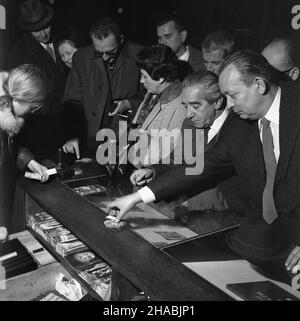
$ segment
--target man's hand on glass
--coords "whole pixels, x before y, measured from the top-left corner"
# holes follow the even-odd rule
[[[138,203],[142,201],[142,200],[140,196],[137,192],[122,197],[115,200],[108,204],[107,208],[109,209],[109,215],[116,217],[115,221],[116,223],[120,222],[125,215]]]

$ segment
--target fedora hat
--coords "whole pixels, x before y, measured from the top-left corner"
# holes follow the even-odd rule
[[[243,257],[255,263],[264,262],[272,260],[279,260],[286,259],[292,249],[292,245],[278,219],[270,225],[261,219],[254,219],[250,220],[248,219],[242,223],[237,231],[229,232],[226,236],[226,242],[233,251]]]
[[[39,0],[25,0],[20,5],[20,16],[18,21],[19,25],[23,30],[30,31],[39,31],[48,26],[53,16],[53,11],[51,7],[47,5],[43,5]]]

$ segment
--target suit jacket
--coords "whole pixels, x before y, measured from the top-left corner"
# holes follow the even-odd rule
[[[61,103],[65,85],[66,77],[64,70],[64,65],[57,50],[56,42],[53,39],[56,63],[47,51],[32,37],[30,33],[25,33],[21,39],[15,44],[10,53],[8,62],[9,68],[13,68],[22,64],[29,63],[36,65],[42,70],[49,82],[50,86],[50,93],[48,100],[42,108],[32,115],[28,116],[24,127],[19,136],[20,144],[28,148],[37,156],[41,158],[47,157],[53,154],[57,149],[59,142],[60,131],[58,126],[59,116],[61,109]]]
[[[55,112],[60,106],[63,95],[65,85],[66,77],[64,65],[60,58],[55,40],[53,40],[54,52],[55,50],[56,63],[47,51],[34,39],[30,33],[25,33],[22,38],[18,41],[12,49],[9,55],[8,64],[9,69],[10,69],[22,64],[29,63],[33,64],[37,66],[43,71],[50,83],[51,89],[51,95],[48,107],[51,112]],[[46,108],[44,108],[44,113],[46,112]]]
[[[240,119],[237,115],[231,114],[223,128],[216,144],[205,153],[205,161],[204,170],[201,175],[184,175],[185,167],[179,167],[172,171],[151,182],[149,186],[154,193],[157,200],[164,199],[183,191],[193,190],[198,193],[213,187],[219,183],[237,174],[242,179],[248,198],[243,199],[248,218],[255,220],[262,220],[262,197],[266,180],[266,176],[262,148],[257,121],[245,120]],[[299,164],[300,156],[300,96],[299,85],[295,84],[282,85],[280,108],[280,124],[279,128],[280,152],[274,186],[274,200],[279,217],[278,221],[282,224],[293,242],[300,244],[300,168]]]
[[[192,67],[193,71],[206,70],[202,56],[202,52],[198,49],[194,47],[189,45],[188,48],[189,46],[190,55],[188,61],[187,61],[190,65]]]
[[[84,107],[84,112],[86,120],[86,130],[88,149],[94,149],[96,146],[96,135],[101,126],[108,111],[104,111],[108,103],[109,104],[108,100],[117,100],[128,99],[134,101],[139,93],[140,87],[140,73],[139,69],[136,65],[136,56],[141,47],[132,43],[126,43],[123,47],[117,60],[109,80],[105,66],[102,59],[97,57],[93,45],[79,49],[73,56],[73,66],[69,74],[65,91],[63,101],[70,104],[81,105]]]

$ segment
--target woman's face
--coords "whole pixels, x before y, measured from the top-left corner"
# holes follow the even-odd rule
[[[154,94],[158,94],[161,93],[163,87],[162,84],[162,79],[158,80],[153,80],[147,72],[143,69],[141,69],[141,84],[142,82],[148,93],[149,92]]]
[[[59,46],[58,50],[62,60],[69,68],[72,68],[72,58],[73,54],[78,50],[68,42],[64,42]]]

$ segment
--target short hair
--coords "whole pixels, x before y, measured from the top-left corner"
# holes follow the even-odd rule
[[[262,55],[254,51],[250,50],[240,50],[227,57],[227,58],[222,64],[220,68],[220,76],[224,69],[228,66],[232,64],[236,67],[239,72],[241,76],[241,80],[249,87],[253,82],[256,77],[260,77],[264,79],[268,84],[278,84],[278,71],[273,68],[268,62],[266,58]]]
[[[168,82],[170,82],[180,78],[180,69],[177,56],[175,54],[172,49],[164,45],[158,44],[150,47],[146,47],[142,49],[138,52],[137,59],[137,65],[140,69],[144,69],[148,73],[152,79],[157,80],[161,78],[165,79]]]
[[[3,84],[3,88],[7,96],[11,98],[12,102],[15,100],[22,104],[29,105],[29,108],[35,109],[38,106],[42,107],[48,97],[50,90],[49,82],[48,81],[40,69],[34,65],[30,64],[23,64],[11,70],[8,74],[7,78]]]
[[[292,40],[288,38],[276,38],[270,42],[267,47],[273,47],[277,45],[281,45],[283,49],[284,53],[285,60],[286,64],[288,67],[289,68],[295,67],[299,62],[297,61],[298,59],[295,46]]]
[[[182,88],[184,89],[185,88],[197,86],[202,86],[205,90],[205,100],[209,102],[213,102],[219,99],[222,95],[219,85],[218,80],[218,76],[212,72],[208,71],[198,71],[190,74],[185,78],[182,84]]]
[[[156,23],[156,27],[159,27],[172,21],[174,22],[175,27],[179,33],[186,29],[186,27],[183,22],[177,15],[168,13],[170,14],[161,15],[158,19]]]
[[[84,46],[88,43],[86,38],[84,34],[76,27],[71,26],[71,27],[68,28],[58,36],[58,42],[57,40],[58,47],[64,43],[67,43],[73,46],[74,48],[79,49],[79,48]]]
[[[223,52],[223,56],[224,58],[234,51],[235,44],[235,40],[233,35],[227,31],[221,30],[217,30],[208,34],[202,42],[201,46],[203,51],[208,53],[217,50],[222,50]]]
[[[101,40],[107,38],[110,34],[114,35],[117,41],[119,42],[122,34],[121,29],[119,25],[114,19],[110,18],[105,18],[101,19],[98,19],[93,22],[90,28],[90,29],[89,33],[91,37],[93,36],[97,39]]]

